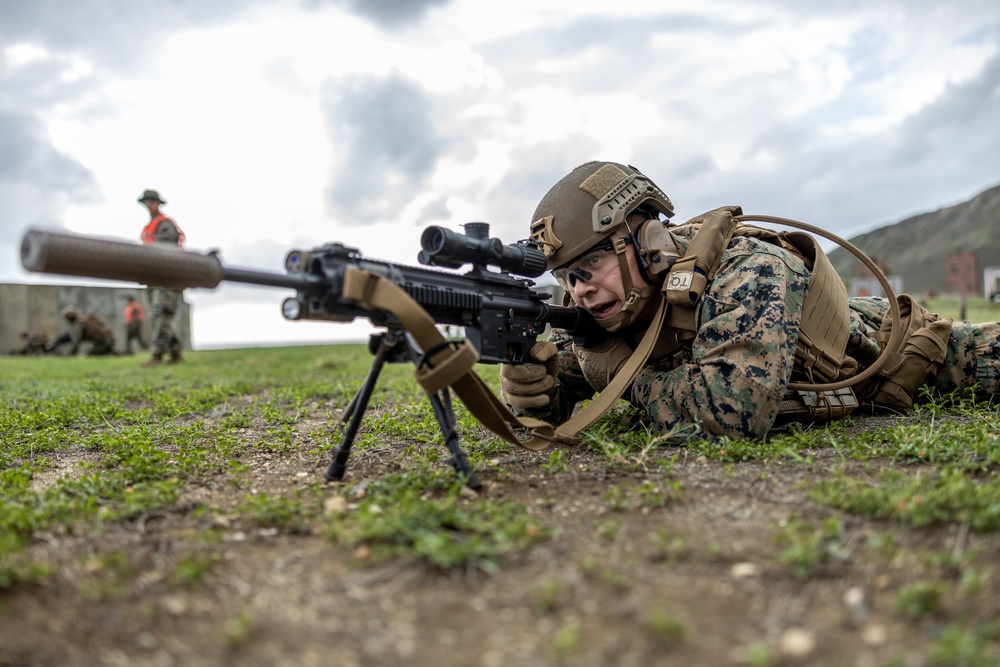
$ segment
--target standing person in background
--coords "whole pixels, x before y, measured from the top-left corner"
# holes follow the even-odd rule
[[[164,355],[169,353],[168,363],[176,363],[182,361],[181,346],[174,327],[174,319],[182,299],[182,292],[151,286],[149,290],[150,302],[152,310],[152,323],[153,333],[152,356],[147,365],[162,364]],[[155,190],[146,189],[137,201],[145,206],[150,214],[150,222],[142,229],[141,238],[143,244],[165,244],[177,247],[183,247],[185,235],[174,221],[160,212],[160,207],[166,203]]]
[[[127,295],[124,311],[124,316],[126,331],[125,354],[133,354],[132,345],[132,341],[136,340],[142,349],[148,349],[148,345],[141,336],[141,327],[145,318],[142,306],[136,301],[132,295]]]

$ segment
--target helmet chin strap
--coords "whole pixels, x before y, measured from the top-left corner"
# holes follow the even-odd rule
[[[631,274],[626,255],[627,247],[630,242],[638,248],[634,235],[630,235],[626,237],[615,239],[613,243],[613,248],[617,256],[624,289],[626,296],[622,310],[610,317],[598,320],[598,324],[603,328],[607,329],[621,323],[622,328],[627,327],[631,322],[642,300],[656,292],[656,289],[652,286],[636,289],[631,278]]]

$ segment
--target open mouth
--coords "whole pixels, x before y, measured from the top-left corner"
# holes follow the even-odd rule
[[[589,310],[594,317],[598,319],[604,318],[611,315],[615,309],[618,301],[610,301],[593,307],[592,306]]]

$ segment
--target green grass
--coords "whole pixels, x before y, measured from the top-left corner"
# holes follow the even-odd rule
[[[359,558],[376,562],[400,555],[416,557],[442,569],[465,566],[493,572],[501,555],[522,550],[547,537],[548,533],[517,504],[506,502],[483,502],[465,497],[462,484],[447,473],[434,475],[397,475],[378,480],[360,502],[356,512],[348,514],[334,514],[328,524],[327,535],[334,542],[361,549]]]
[[[50,569],[27,558],[25,548],[37,535],[81,533],[138,520],[155,512],[172,512],[185,489],[220,480],[245,493],[235,507],[216,508],[219,513],[230,514],[254,529],[295,535],[311,533],[322,515],[321,468],[342,436],[343,424],[329,414],[347,404],[361,384],[372,360],[362,345],[223,350],[190,353],[183,365],[145,368],[138,357],[0,358],[0,590],[44,577]],[[438,497],[426,502],[401,480],[441,477],[450,485],[454,479],[436,421],[407,365],[386,365],[370,402],[356,449],[382,446],[389,440],[414,442],[406,451],[404,469],[381,480],[361,509],[336,523],[340,542],[365,540],[380,545],[379,531],[400,522],[427,520],[422,534],[410,535],[406,548],[385,548],[391,554],[407,550],[445,568],[469,560],[486,567],[508,550],[525,547],[543,532],[527,525],[520,507],[489,504],[483,509],[468,507],[456,490],[439,489]],[[252,490],[247,462],[254,453],[290,458],[306,442],[310,443],[313,486],[278,495]],[[215,557],[195,554],[178,566],[178,583],[195,580]],[[458,405],[458,416],[465,440],[474,444],[484,438],[470,416]],[[67,456],[80,463],[48,484],[36,483]],[[390,509],[374,521],[369,501]],[[434,531],[456,538],[453,544],[435,543]],[[304,430],[304,420],[323,419],[323,427]],[[478,531],[481,520],[490,527]]]
[[[183,365],[142,368],[140,358],[0,358],[0,592],[45,581],[67,564],[36,559],[35,545],[68,537],[100,538],[165,518],[184,519],[166,581],[171,588],[195,589],[221,565],[225,530],[239,531],[249,540],[324,538],[328,549],[354,555],[357,566],[398,558],[418,560],[434,569],[497,571],[507,557],[549,539],[560,524],[546,525],[544,509],[563,502],[576,480],[599,481],[586,492],[595,515],[587,517],[598,548],[617,548],[627,541],[656,564],[671,568],[700,559],[702,568],[724,567],[731,558],[724,535],[710,545],[696,542],[666,520],[712,499],[705,497],[705,475],[714,483],[750,478],[763,489],[782,483],[801,500],[788,507],[787,519],[765,530],[760,565],[800,582],[830,577],[860,558],[874,567],[913,557],[918,568],[894,585],[890,607],[902,623],[933,624],[932,664],[991,664],[1000,634],[993,594],[1000,572],[963,545],[982,544],[1000,532],[1000,409],[959,396],[929,396],[913,412],[862,430],[850,419],[815,428],[789,427],[760,440],[707,439],[681,446],[637,426],[629,408],[610,414],[584,434],[580,448],[555,448],[537,456],[527,474],[538,497],[519,503],[502,494],[477,496],[457,482],[435,419],[407,365],[386,365],[365,415],[345,484],[327,485],[320,477],[345,428],[339,417],[367,373],[372,358],[360,344],[191,352]],[[95,601],[115,596],[143,567],[111,540],[86,554],[81,591]],[[474,468],[503,482],[512,447],[488,432],[455,400],[458,433]],[[648,609],[634,620],[659,646],[683,645],[685,626],[667,606]],[[584,578],[624,590],[635,576],[624,565],[595,559],[575,562]],[[583,640],[579,627],[568,621],[554,626],[547,656],[552,663],[571,662]],[[571,603],[567,584],[552,579],[537,592],[538,608],[555,616]],[[261,462],[294,466],[282,483],[258,489]],[[234,615],[225,636],[233,647],[245,642],[254,620],[243,612]],[[191,492],[207,488],[228,490],[226,505],[190,501]],[[496,369],[484,366],[479,375],[496,390]],[[376,473],[363,479],[354,467],[369,462]],[[770,664],[766,650],[750,664]],[[943,546],[930,538],[944,534],[952,540]]]
[[[965,302],[965,321],[976,323],[1000,321],[1000,304],[988,302],[984,297],[966,297]],[[943,295],[929,299],[926,305],[931,311],[939,314],[943,317],[949,317],[959,321],[961,312],[958,296],[948,295]]]

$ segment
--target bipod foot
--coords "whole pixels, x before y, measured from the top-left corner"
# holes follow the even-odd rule
[[[347,465],[347,461],[350,451],[349,449],[344,452],[342,447],[338,446],[333,449],[331,462],[323,477],[328,481],[342,481],[346,471]]]
[[[445,389],[435,394],[429,395],[429,399],[436,417],[438,421],[447,446],[451,454],[448,461],[455,470],[457,475],[462,479],[469,488],[479,491],[482,487],[470,465],[466,455],[461,448],[459,439],[455,425],[454,413],[449,391]]]
[[[454,469],[459,479],[463,480],[466,486],[477,492],[481,491],[483,487],[469,464],[464,452],[459,451],[457,455],[450,456],[447,461]]]
[[[385,334],[372,334],[369,345],[375,355],[367,377],[348,405],[343,418],[348,424],[340,445],[334,448],[331,453],[332,461],[323,476],[329,481],[341,481],[345,475],[348,459],[365,411],[382,368],[387,361],[394,361],[402,342],[401,337],[387,333]]]

